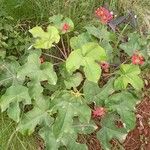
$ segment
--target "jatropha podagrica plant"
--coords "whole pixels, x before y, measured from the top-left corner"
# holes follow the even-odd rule
[[[1,112],[7,111],[8,116],[19,124],[18,125],[15,132],[20,132],[25,135],[29,135],[37,131],[44,141],[46,149],[51,150],[56,150],[63,146],[70,150],[87,150],[86,144],[81,144],[77,142],[78,134],[89,134],[95,131],[98,127],[93,120],[98,119],[101,127],[97,133],[97,137],[105,150],[110,150],[110,140],[116,139],[122,142],[126,137],[127,133],[135,127],[136,119],[135,112],[135,107],[140,98],[136,94],[143,89],[143,82],[140,76],[141,70],[139,65],[144,65],[147,58],[144,58],[146,47],[146,43],[140,42],[141,38],[137,33],[130,33],[128,41],[118,41],[115,33],[107,29],[107,22],[113,19],[113,14],[103,7],[96,10],[96,14],[100,19],[99,27],[93,26],[87,26],[85,32],[76,36],[70,37],[73,33],[69,34],[74,30],[74,25],[71,19],[65,18],[61,15],[53,16],[49,19],[49,24],[46,30],[39,26],[37,26],[29,30],[34,39],[34,44],[25,52],[24,61],[17,61],[12,58],[6,58],[1,60],[0,69],[0,86],[5,89],[1,95],[0,102]],[[126,60],[122,62],[119,56],[124,51]],[[122,122],[123,126],[118,128],[116,124],[118,120]],[[121,61],[116,62],[116,58]],[[93,104],[93,108],[89,107]],[[132,37],[136,38],[136,42],[133,38]]]

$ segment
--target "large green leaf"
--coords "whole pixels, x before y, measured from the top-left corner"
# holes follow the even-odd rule
[[[108,101],[105,101],[106,106],[113,110],[114,111],[116,111],[120,116],[125,126],[125,127],[127,130],[131,130],[135,127],[136,123],[136,118],[134,110],[135,110],[135,107],[138,101],[139,100],[130,93],[128,92],[120,92],[122,93],[115,94],[111,96],[110,97],[110,98],[106,100]]]
[[[114,80],[113,78],[111,79],[101,88],[95,83],[91,82],[86,80],[84,84],[84,89],[83,87],[85,99],[89,101],[87,102],[96,102],[97,105],[103,105],[105,100],[106,99],[107,99],[109,95],[111,95],[114,91],[113,82],[114,84]]]
[[[138,76],[140,73],[141,72],[139,66],[135,65],[126,64],[122,64],[120,67],[120,71],[119,72],[120,76],[115,80],[114,85],[117,90],[123,89],[127,88],[127,85],[130,84],[137,90],[141,90],[143,87],[144,86],[143,83],[142,79]]]
[[[78,72],[74,74],[64,80],[65,85],[67,89],[71,89],[70,88],[79,86],[83,79],[82,74]]]
[[[16,86],[12,86],[7,89],[5,93],[0,99],[0,105],[2,112],[6,110],[8,107],[8,113],[9,117],[16,121],[17,122],[18,122],[20,117],[20,113],[19,102],[23,102],[24,106],[26,104],[31,104],[31,99],[28,93],[28,88],[25,87],[21,85],[14,85]]]
[[[80,72],[76,72],[73,74],[69,74],[66,69],[65,65],[61,65],[63,66],[60,66],[60,73],[62,77],[61,81],[62,80],[64,80],[64,83],[67,89],[71,89],[73,86],[74,88],[79,86],[83,79],[83,77],[81,73]]]
[[[20,79],[25,79],[25,77],[29,77],[31,81],[28,85],[30,90],[30,96],[33,98],[37,97],[42,93],[43,89],[40,84],[41,81],[48,81],[49,84],[55,85],[57,81],[57,77],[56,74],[53,69],[53,65],[51,63],[47,62],[40,64],[39,57],[40,57],[40,53],[34,52],[28,56],[28,59],[26,63],[22,66],[20,68],[18,71],[17,78]]]
[[[60,39],[59,32],[54,26],[48,26],[47,28],[47,32],[44,31],[41,27],[37,26],[29,30],[29,31],[33,36],[35,39],[36,37],[34,47],[37,48],[48,49],[52,47],[53,45],[53,43],[58,43]]]
[[[132,56],[136,50],[138,50],[142,52],[143,48],[144,50],[143,46],[145,45],[145,47],[147,43],[145,39],[144,41],[143,37],[142,39],[138,33],[134,32],[135,33],[130,33],[128,36],[128,42],[124,43],[122,43],[120,44],[120,48],[124,50],[129,56]]]
[[[73,127],[73,118],[78,116],[80,122],[82,123],[86,123],[88,124],[90,120],[91,115],[91,111],[89,107],[88,107],[86,103],[84,103],[84,99],[80,96],[77,96],[72,93],[65,91],[64,92],[57,95],[52,99],[51,104],[51,111],[54,112],[58,112],[56,119],[53,125],[53,131],[56,138],[57,139],[60,141],[64,141],[64,138],[66,134],[69,135],[74,134],[72,135],[76,135],[77,134],[75,129]]]
[[[4,61],[0,61],[0,85],[7,86],[11,86],[9,85],[14,84],[18,82],[17,79],[17,72],[20,66],[18,62],[14,60],[6,60]]]
[[[80,144],[76,142],[77,136],[77,135],[68,134],[64,135],[64,139],[63,142],[60,143],[58,139],[57,141],[51,129],[52,128],[47,127],[43,127],[39,132],[40,136],[44,139],[46,147],[46,150],[59,150],[57,149],[61,146],[66,146],[68,150],[78,150],[76,149],[83,150],[87,150],[87,146],[84,144]]]
[[[42,96],[40,96],[36,101],[34,108],[28,112],[23,115],[22,119],[19,124],[17,128],[18,132],[19,130],[22,134],[26,134],[29,135],[33,133],[35,129],[36,126],[39,125],[43,124],[44,125],[49,126],[53,123],[53,119],[52,118],[49,114],[48,112],[49,106],[49,100]]]
[[[70,45],[72,49],[79,49],[85,44],[89,42],[93,42],[94,40],[91,36],[91,35],[86,32],[81,34],[80,34],[77,36],[71,38],[70,41]]]
[[[107,28],[108,27],[101,26],[103,27],[97,28],[94,26],[86,26],[85,28],[90,35],[92,35],[98,39],[100,44],[106,51],[109,61],[112,62],[113,60],[113,49],[110,43],[111,41],[114,42],[115,40],[114,34],[108,31]]]
[[[110,140],[114,139],[112,138],[117,139],[121,142],[123,142],[125,140],[127,133],[125,129],[123,128],[119,128],[115,125],[115,121],[117,121],[118,117],[113,114],[108,114],[108,115],[104,117],[106,118],[102,118],[101,123],[101,128],[99,132],[97,134],[99,141],[100,139],[101,145],[102,145],[104,150],[109,150],[111,149],[110,142],[109,144]]]
[[[100,40],[100,41],[104,40],[109,42],[110,40],[111,42],[111,33],[106,29],[108,28],[103,26],[99,28],[97,28],[94,26],[86,26],[85,28],[89,34],[93,35],[94,36]]]
[[[101,69],[99,65],[95,62],[105,60],[107,59],[106,55],[105,50],[96,43],[92,42],[86,43],[88,44],[83,45],[81,49],[74,50],[69,56],[66,62],[66,67],[69,73],[71,73],[77,69],[81,66],[85,67],[84,68],[85,74],[88,80],[90,81],[97,82],[99,78],[101,73]]]
[[[58,150],[59,144],[57,142],[52,130],[50,129],[52,128],[47,127],[43,127],[39,132],[40,136],[43,138],[45,142],[46,150]]]

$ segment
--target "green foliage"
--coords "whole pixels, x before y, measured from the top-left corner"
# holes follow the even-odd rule
[[[107,31],[107,27],[103,26],[101,26],[97,28],[94,26],[86,26],[85,28],[89,34],[97,38],[100,44],[106,51],[106,53],[110,62],[113,62],[114,54],[113,56],[114,51],[113,53],[113,48],[111,44],[109,43],[114,43],[116,40],[115,35],[111,32]]]
[[[106,115],[106,117],[102,119],[101,124],[102,128],[98,133],[98,137],[101,141],[101,143],[105,150],[109,150],[111,146],[110,145],[109,141],[113,138],[117,139],[121,142],[125,140],[127,133],[125,129],[123,128],[118,128],[115,123],[114,121],[117,121],[118,117],[114,115],[110,114],[109,113],[107,117]]]
[[[83,90],[84,90],[85,97],[88,101],[89,102],[93,102],[93,101],[98,105],[103,105],[105,100],[107,99],[110,94],[111,96],[112,92],[113,94],[115,90],[114,89],[113,82],[114,84],[114,80],[113,78],[111,79],[107,82],[107,84],[101,88],[99,88],[99,86],[95,83],[87,81],[85,81]]]
[[[105,105],[111,109],[112,110],[117,112],[120,116],[124,124],[125,128],[129,131],[133,129],[134,129],[134,128],[136,124],[136,117],[133,111],[136,105],[139,101],[136,96],[135,98],[131,93],[126,92],[123,92],[115,94],[110,97],[105,101]],[[127,100],[128,98],[128,102]]]
[[[143,86],[143,82],[142,79],[138,76],[140,73],[141,72],[139,67],[135,65],[123,64],[120,67],[120,71],[117,73],[120,75],[115,81],[114,85],[117,90],[123,89],[127,89],[126,88],[128,84],[132,85],[135,89],[139,91],[140,90],[142,89],[144,85]]]
[[[30,39],[27,35],[26,33],[22,34],[17,27],[19,25],[15,25],[14,22],[13,18],[9,16],[7,16],[2,13],[0,16],[0,58],[4,59],[7,56],[13,55],[19,57],[17,56],[21,56],[24,52],[25,50],[28,46]]]
[[[16,60],[12,59],[13,60],[9,59],[4,59],[6,60],[0,61],[0,69],[1,67],[0,72],[0,86],[3,86],[1,85],[8,87],[13,84],[17,83],[18,82],[17,77],[17,73],[18,69],[20,66],[18,62]]]
[[[89,42],[81,47],[81,49],[77,49],[72,52],[69,56],[66,62],[66,67],[68,71],[69,72],[71,73],[77,69],[79,69],[80,66],[83,66],[84,68],[85,75],[89,81],[97,82],[101,74],[101,70],[100,66],[95,62],[98,61],[102,61],[107,59],[106,54],[103,48],[98,45],[98,44],[93,42]]]
[[[62,34],[69,33],[67,32],[73,31],[74,27],[74,24],[70,18],[63,18],[63,15],[55,15],[51,17],[50,16],[49,21],[51,24],[52,22],[54,26],[57,27],[57,28],[60,32]],[[67,24],[69,28],[66,32],[65,30],[64,32],[63,27],[66,23]]]
[[[132,56],[137,50],[143,53],[144,54],[145,54],[147,53],[143,50],[146,50],[147,40],[146,42],[145,38],[140,37],[140,36],[139,34],[135,32],[136,33],[130,33],[128,36],[128,42],[124,43],[122,43],[120,44],[120,48],[124,50],[129,56]]]
[[[19,102],[20,102],[24,101],[23,102],[24,105],[31,104],[31,99],[28,92],[28,88],[25,87],[20,85],[16,85],[9,87],[6,91],[4,95],[2,96],[0,100],[0,104],[2,112],[6,110],[8,108],[7,112],[8,116],[14,120],[14,121],[19,122],[20,118],[20,113]]]
[[[37,131],[44,141],[47,150],[57,150],[62,147],[63,147],[69,150],[75,150],[77,149],[86,150],[87,146],[84,144],[80,144],[77,142],[78,134],[92,134],[98,127],[93,120],[95,108],[103,108],[104,112],[99,115],[100,119],[101,129],[97,132],[97,136],[101,142],[104,149],[110,149],[109,140],[116,139],[123,143],[127,133],[135,127],[136,120],[135,113],[135,107],[138,101],[138,97],[134,94],[134,90],[139,91],[143,88],[143,82],[140,76],[141,71],[140,67],[129,63],[128,64],[120,63],[116,65],[114,59],[114,55],[116,58],[115,48],[119,51],[118,45],[121,41],[116,41],[116,35],[103,26],[97,28],[94,26],[90,26],[86,27],[87,32],[82,33],[77,36],[70,37],[72,33],[67,33],[74,29],[74,24],[71,19],[65,18],[61,15],[50,17],[49,21],[51,24],[44,28],[37,26],[29,30],[35,41],[33,47],[28,48],[22,57],[18,57],[18,55],[12,55],[16,57],[9,57],[2,52],[0,63],[0,84],[2,91],[0,94],[0,106],[2,112],[7,111],[7,115],[16,122],[19,124],[14,132],[19,132],[25,135],[30,135]],[[63,26],[66,22],[69,26],[69,29],[62,31]],[[54,55],[56,50],[60,51],[61,55],[57,56]],[[123,125],[119,128],[116,123],[119,120]],[[127,50],[133,43],[130,40]],[[107,61],[112,62],[113,68],[109,63],[107,67]],[[90,107],[92,103],[94,107],[92,111]],[[52,59],[49,59],[49,57],[56,59],[51,63]],[[2,44],[4,39],[6,38],[2,36]],[[118,69],[118,65],[120,66],[120,70]],[[132,85],[132,89],[128,85]]]
[[[43,31],[43,29],[42,28],[37,26],[30,30],[28,31],[34,36],[32,37],[36,38],[34,46],[36,48],[40,48],[47,49],[52,47],[53,45],[53,43],[58,43],[60,39],[59,33],[57,29],[56,28],[52,26],[48,26],[47,28],[47,32]]]
[[[71,38],[70,41],[70,45],[72,49],[79,49],[80,48],[85,44],[89,42],[93,42],[94,39],[86,32],[81,34],[80,34],[77,36]]]

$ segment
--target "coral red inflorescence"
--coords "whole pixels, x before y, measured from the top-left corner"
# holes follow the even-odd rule
[[[144,57],[139,53],[137,52],[133,54],[132,57],[132,64],[139,65],[143,65],[144,63]]]
[[[63,26],[62,30],[65,32],[67,32],[70,28],[69,24],[68,23],[64,23]]]
[[[92,117],[95,118],[99,118],[104,116],[106,112],[106,109],[103,107],[95,107],[93,111],[92,109]]]
[[[113,15],[112,12],[111,12],[104,7],[102,7],[98,8],[95,12],[96,16],[101,19],[99,20],[104,24],[106,24],[113,19]]]

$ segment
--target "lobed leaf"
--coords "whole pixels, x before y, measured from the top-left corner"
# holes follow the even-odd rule
[[[48,49],[52,47],[53,45],[53,43],[58,43],[60,39],[59,32],[54,26],[50,26],[50,24],[47,28],[47,29],[46,33],[42,28],[38,26],[31,29],[29,31],[33,36],[35,39],[34,47],[38,49],[40,48],[44,49]]]
[[[135,89],[139,91],[140,90],[142,89],[144,85],[143,86],[143,82],[142,80],[138,75],[140,74],[140,70],[139,66],[126,64],[122,64],[120,67],[120,73],[119,71],[120,76],[116,79],[114,83],[114,87],[118,90],[122,89],[126,89],[128,84],[131,84]]]

